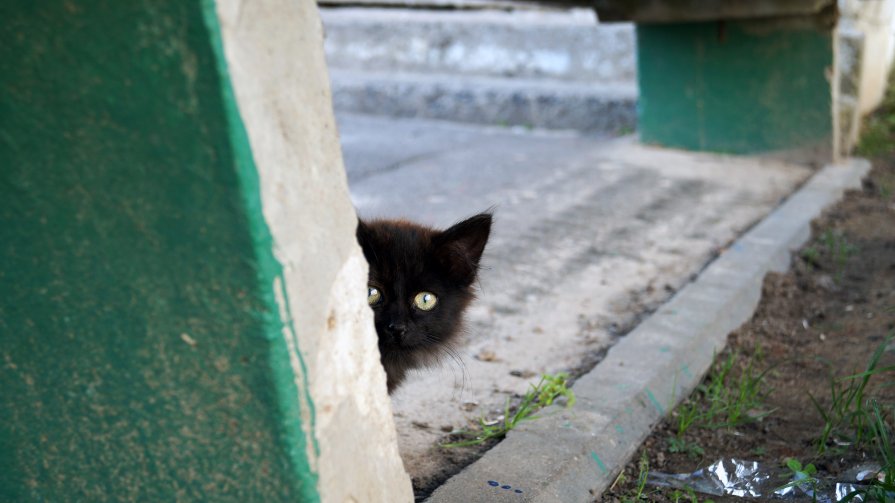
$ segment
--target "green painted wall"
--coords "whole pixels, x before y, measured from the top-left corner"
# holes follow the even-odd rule
[[[195,0],[54,0],[38,2],[5,0],[0,7],[0,474],[0,501],[304,501],[317,499],[314,474],[308,465],[306,440],[299,419],[299,398],[283,341],[271,283],[278,272],[260,210],[255,171],[226,78],[212,3]]]
[[[808,26],[783,25],[771,26],[767,23],[730,21],[722,23],[717,22],[637,25],[639,96],[639,127],[642,141],[680,148],[735,153],[750,153],[807,146],[830,141],[832,129],[831,92],[825,74],[833,64],[831,31]]]

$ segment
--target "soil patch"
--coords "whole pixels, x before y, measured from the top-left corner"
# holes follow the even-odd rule
[[[645,472],[690,473],[725,457],[752,460],[782,468],[788,458],[815,465],[818,476],[838,476],[859,463],[882,459],[872,442],[844,444],[842,436],[832,435],[821,454],[818,447],[826,424],[811,397],[815,397],[821,408],[828,408],[832,402],[831,379],[863,373],[876,350],[895,334],[895,156],[892,152],[893,136],[888,136],[888,146],[873,160],[874,168],[860,191],[852,191],[838,204],[813,223],[813,239],[794,256],[791,271],[785,274],[769,274],[764,280],[762,301],[752,319],[730,335],[728,344],[703,383],[703,392],[696,392],[654,430],[612,488],[599,501],[693,501],[693,493],[647,486],[639,491],[638,476]],[[722,426],[726,416],[721,414],[712,421],[698,421],[679,435],[681,420],[690,409],[704,415],[712,405],[706,397],[732,355],[733,364],[725,384],[736,391],[743,375],[761,376],[754,402],[739,412],[749,420],[733,426]],[[891,371],[874,374],[866,388],[864,406],[871,397],[879,402],[891,428],[895,407],[895,374]],[[879,368],[895,365],[895,345],[889,343],[878,364]],[[746,499],[694,494],[698,501],[742,501]]]

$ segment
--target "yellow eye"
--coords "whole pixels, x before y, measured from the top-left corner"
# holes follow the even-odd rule
[[[377,288],[373,287],[368,287],[368,304],[372,306],[377,304],[381,301],[382,296],[380,292]]]
[[[428,311],[434,308],[437,303],[437,298],[434,293],[426,292],[420,292],[415,296],[414,301],[414,305],[419,309],[424,311]]]

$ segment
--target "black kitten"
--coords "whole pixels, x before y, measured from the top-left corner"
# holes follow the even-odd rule
[[[358,221],[357,237],[369,265],[368,301],[374,312],[382,363],[386,371],[389,394],[403,381],[408,370],[428,365],[437,361],[439,356],[446,354],[452,341],[461,329],[463,312],[474,298],[473,285],[479,269],[479,262],[489,236],[492,218],[487,212],[472,217],[442,231],[401,220]]]

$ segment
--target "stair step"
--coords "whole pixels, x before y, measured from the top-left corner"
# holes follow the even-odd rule
[[[401,117],[415,117],[494,125],[517,126],[553,129],[572,129],[605,132],[617,132],[633,128],[636,120],[637,89],[635,83],[619,82],[585,83],[551,79],[503,78],[441,74],[365,72],[332,68],[331,73],[334,105],[337,110],[344,112]]]
[[[502,77],[551,78],[584,82],[612,80],[635,82],[636,74],[634,27],[630,24],[599,24],[590,10],[545,11],[439,11],[363,8],[321,9],[326,35],[325,44],[328,62],[331,68],[384,72],[406,72],[437,73]]]

